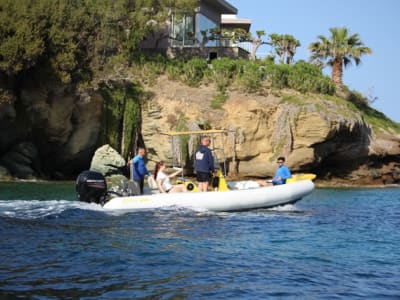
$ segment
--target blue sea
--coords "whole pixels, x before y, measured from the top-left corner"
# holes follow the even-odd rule
[[[74,182],[56,183],[52,182],[38,183],[0,183],[0,299],[400,299],[400,188],[364,189],[318,189],[295,205],[289,205],[279,208],[230,213],[202,212],[179,208],[160,209],[126,213],[106,212],[98,205],[75,202]]]

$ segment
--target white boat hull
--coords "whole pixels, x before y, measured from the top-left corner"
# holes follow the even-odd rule
[[[107,202],[103,207],[108,210],[125,210],[129,211],[159,208],[175,206],[188,208],[196,210],[204,210],[220,212],[249,210],[263,208],[267,208],[295,203],[305,196],[311,193],[314,189],[314,183],[310,180],[305,180],[283,185],[245,189],[220,192],[206,192],[168,193],[121,197],[116,197]]]

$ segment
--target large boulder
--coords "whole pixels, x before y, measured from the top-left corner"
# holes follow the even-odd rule
[[[102,146],[96,150],[91,162],[90,170],[100,172],[105,176],[120,175],[125,175],[127,171],[127,163],[121,155],[114,149],[109,145],[107,144]]]

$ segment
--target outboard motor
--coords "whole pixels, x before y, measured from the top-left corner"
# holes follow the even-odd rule
[[[77,198],[80,201],[91,203],[94,202],[103,205],[106,201],[107,189],[107,185],[106,181],[104,177],[101,173],[93,171],[84,171],[77,176],[76,185]]]

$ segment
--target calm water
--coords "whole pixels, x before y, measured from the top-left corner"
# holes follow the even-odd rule
[[[209,213],[178,209],[153,210],[122,214],[106,212],[96,205],[74,202],[74,183],[4,184],[0,185],[0,299],[300,299],[400,299],[400,189],[319,189],[295,205],[276,209],[234,213]]]

